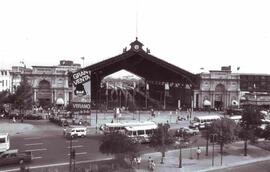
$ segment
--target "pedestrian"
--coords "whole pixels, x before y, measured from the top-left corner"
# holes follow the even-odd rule
[[[197,154],[197,158],[198,160],[201,153],[201,150],[199,146],[198,147],[196,152]]]
[[[150,171],[151,167],[151,163],[152,161],[151,156],[149,156],[148,161],[148,168]]]
[[[154,171],[155,167],[155,163],[152,159],[151,161],[150,168],[151,171]]]
[[[141,159],[140,155],[138,158],[137,156],[137,163],[138,169],[140,169]]]
[[[16,119],[14,115],[13,117],[13,123],[17,122],[16,121]]]
[[[134,163],[136,167],[137,159],[136,157],[133,158],[133,162],[132,165]]]

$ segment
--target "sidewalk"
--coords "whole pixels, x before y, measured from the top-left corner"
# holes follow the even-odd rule
[[[248,156],[243,156],[243,149],[244,145],[243,142],[238,142],[224,147],[224,153],[222,159],[222,167],[221,164],[221,157],[219,152],[220,148],[217,144],[214,149],[214,166],[212,166],[212,145],[209,145],[209,149],[208,156],[205,156],[205,147],[201,147],[202,152],[198,161],[196,158],[196,147],[191,149],[187,148],[188,149],[182,149],[182,169],[179,168],[179,153],[180,153],[179,149],[166,152],[166,155],[164,160],[164,164],[160,164],[161,156],[161,152],[150,153],[142,155],[142,163],[140,169],[136,169],[137,172],[142,172],[149,171],[147,166],[148,164],[148,157],[154,160],[156,165],[155,172],[194,172],[201,171],[201,172],[230,167],[237,166],[253,162],[261,161],[270,159],[270,152],[266,151],[262,149],[249,144],[248,147]]]

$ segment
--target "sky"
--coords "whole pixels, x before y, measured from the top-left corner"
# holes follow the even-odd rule
[[[59,64],[59,60],[72,60],[76,63],[81,63],[84,67],[121,54],[124,47],[129,47],[130,43],[134,41],[137,35],[139,41],[144,44],[144,49],[149,48],[152,55],[164,60],[190,72],[195,73],[212,70],[218,70],[223,66],[231,66],[233,72],[246,73],[261,73],[270,74],[270,66],[268,62],[270,55],[270,0],[264,0],[138,0],[12,0],[0,0],[0,69],[9,69],[15,65],[21,65],[21,61],[28,67],[39,65],[51,66]],[[80,57],[85,57],[84,62]],[[237,72],[237,67],[241,68]]]

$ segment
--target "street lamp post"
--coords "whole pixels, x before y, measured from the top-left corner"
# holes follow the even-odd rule
[[[208,156],[208,152],[209,140],[209,128],[207,124],[206,127],[206,133],[207,131],[206,136],[206,149],[205,156]]]
[[[182,168],[182,152],[181,141],[179,137],[179,151],[180,149],[179,158],[179,168]]]
[[[214,166],[214,145],[215,139],[217,135],[218,134],[213,134],[211,135],[212,137],[212,147],[213,145],[212,150],[212,166]]]
[[[164,127],[165,129],[163,122],[162,125],[161,129],[162,131],[161,130],[162,134],[162,153],[161,164],[164,164],[165,150],[165,134]]]
[[[70,157],[69,168],[69,172],[73,171],[72,170],[72,136],[70,136]]]

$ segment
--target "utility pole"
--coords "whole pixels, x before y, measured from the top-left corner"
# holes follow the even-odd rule
[[[72,136],[70,136],[69,140],[70,138],[70,155],[69,168],[69,172],[72,172]]]
[[[217,135],[216,134],[212,134],[212,147],[213,145],[212,150],[212,166],[214,166],[214,145],[215,139]]]
[[[165,141],[165,136],[164,127],[165,129],[163,122],[162,125],[161,129],[162,131],[161,130],[162,134],[162,153],[161,164],[164,164],[165,150],[165,143],[164,145]]]
[[[182,168],[182,150],[181,143],[181,139],[179,139],[179,147],[180,151],[179,156],[179,168]]]
[[[207,131],[206,136],[206,151],[205,156],[208,156],[208,152],[209,140],[209,127],[206,123],[206,133]]]

